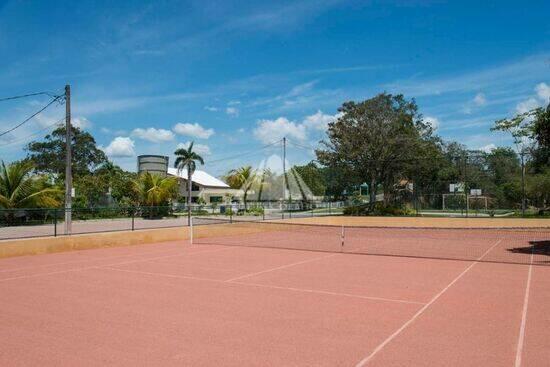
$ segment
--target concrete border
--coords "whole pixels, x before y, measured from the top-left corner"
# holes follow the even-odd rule
[[[107,232],[82,234],[67,236],[18,239],[0,241],[0,258],[51,253],[98,248],[128,246],[161,242],[181,240],[187,240],[189,237],[188,227],[175,227],[173,228],[152,229],[133,231]]]

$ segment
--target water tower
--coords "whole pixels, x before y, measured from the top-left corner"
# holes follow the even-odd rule
[[[137,169],[138,173],[147,172],[159,174],[166,177],[167,173],[169,162],[169,157],[160,155],[140,155],[137,159]]]

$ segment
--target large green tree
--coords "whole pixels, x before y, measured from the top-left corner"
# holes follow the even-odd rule
[[[45,136],[44,140],[31,142],[26,146],[27,155],[26,159],[34,164],[37,172],[54,174],[58,177],[63,178],[65,174],[65,157],[66,153],[65,144],[65,136],[66,130],[64,126],[56,129],[51,133]],[[90,174],[94,171],[94,169],[107,162],[107,158],[104,152],[97,147],[95,139],[91,134],[76,127],[72,127],[72,168],[74,177]]]
[[[379,185],[383,185],[385,193],[389,193],[395,183],[407,173],[409,163],[413,159],[417,160],[423,156],[423,142],[432,136],[432,127],[423,121],[414,100],[407,100],[401,95],[394,95],[383,93],[362,102],[346,102],[339,109],[341,116],[335,121],[330,123],[327,131],[328,139],[322,142],[322,147],[315,152],[320,163],[329,167],[340,167],[346,171],[350,172],[350,179],[356,180],[355,185],[364,182],[369,184],[371,206],[376,200],[376,189]]]
[[[535,170],[539,173],[544,171],[548,168],[550,168],[550,104],[545,108],[540,108],[535,111],[533,125],[533,136],[537,143],[537,145],[533,153],[533,162]]]

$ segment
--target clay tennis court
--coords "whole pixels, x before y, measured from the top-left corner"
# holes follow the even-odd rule
[[[286,225],[275,223],[228,223],[198,226],[192,243],[188,240],[152,244],[0,259],[0,365],[19,366],[154,365],[237,366],[547,366],[550,356],[550,257],[544,249],[549,238],[547,231],[480,229],[343,228],[336,226]]]

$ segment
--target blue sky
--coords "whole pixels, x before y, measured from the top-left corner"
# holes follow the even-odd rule
[[[164,1],[141,3],[137,1],[51,2],[0,1],[0,97],[39,91],[61,92],[66,82],[72,85],[74,122],[91,132],[114,161],[128,169],[135,169],[137,154],[171,154],[178,145],[194,140],[207,161],[207,169],[216,175],[243,163],[256,163],[263,157],[281,151],[279,146],[259,149],[285,135],[297,144],[289,145],[289,159],[293,164],[308,161],[313,157],[310,147],[323,137],[323,128],[345,100],[364,100],[384,90],[416,99],[423,115],[437,126],[437,131],[443,138],[457,140],[475,149],[510,144],[508,137],[488,131],[494,120],[549,102],[550,88],[550,3],[546,1],[332,1],[333,0],[264,2],[230,1]],[[51,125],[63,117],[64,106],[55,106],[14,132],[0,138],[0,158],[9,161],[23,156],[25,144],[52,129]],[[0,125],[2,132],[15,125],[48,101],[45,97],[0,103]]]

